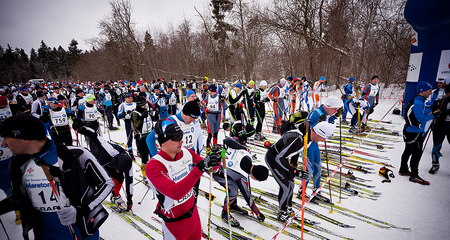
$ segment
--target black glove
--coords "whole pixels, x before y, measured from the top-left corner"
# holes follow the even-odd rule
[[[327,114],[322,114],[319,118],[319,122],[324,121],[328,120],[327,119]]]
[[[359,107],[360,106],[360,102],[359,101],[354,104],[355,107]]]
[[[128,113],[128,115],[132,113],[131,109],[130,111],[129,109],[126,113],[127,115]]]
[[[341,108],[337,109],[337,111],[334,115],[335,118],[338,118],[342,115],[343,111],[343,107],[339,107]]]
[[[257,217],[258,221],[260,222],[264,222],[265,218],[265,217],[261,211]]]
[[[127,196],[127,211],[130,211],[132,209],[133,203],[132,199],[133,195],[131,194]]]
[[[148,112],[149,114],[148,110],[144,110],[142,113],[142,117],[145,118],[149,117],[148,116]]]
[[[200,171],[205,172],[207,172],[209,168],[219,166],[219,164],[221,160],[221,155],[212,154],[208,155],[195,166],[198,167]]]
[[[81,126],[78,131],[79,131],[79,133],[89,137],[92,138],[96,137],[97,134],[92,128],[84,126]]]
[[[73,123],[72,122],[72,127],[74,130],[78,130],[79,128],[83,126],[83,122],[79,119],[75,117],[75,118],[72,119]]]
[[[301,169],[300,170],[296,169],[298,170],[295,170],[294,175],[297,177],[302,179],[303,180],[307,180],[309,175],[307,169],[306,171]]]
[[[220,145],[214,145],[211,149],[210,153],[201,161],[196,165],[202,172],[208,171],[209,168],[219,166],[219,164],[222,158],[222,148],[224,148]]]
[[[433,112],[433,114],[436,119],[439,118],[442,113],[442,111],[440,110],[436,110],[438,111]]]
[[[270,98],[266,98],[265,97],[264,102],[270,102]]]
[[[274,102],[277,102],[277,99],[275,98],[271,100]]]

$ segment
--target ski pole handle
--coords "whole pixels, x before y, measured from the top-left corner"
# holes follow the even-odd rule
[[[52,189],[54,193],[57,198],[59,206],[61,209],[65,206],[63,206],[58,193],[54,184],[53,177],[51,174],[49,169],[48,166],[42,165],[38,165],[42,168],[47,179],[51,185]],[[74,230],[72,226],[73,225],[68,225],[68,227],[71,233],[74,240],[77,240],[77,238]]]

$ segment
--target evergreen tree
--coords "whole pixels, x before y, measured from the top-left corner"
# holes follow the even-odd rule
[[[69,45],[68,50],[68,51],[65,58],[69,67],[70,68],[72,69],[75,65],[81,58],[82,50],[78,48],[78,42],[74,39],[72,39]]]
[[[42,39],[41,44],[38,50],[38,60],[41,65],[42,65],[41,76],[42,78],[47,79],[50,77],[49,70],[50,61],[51,57],[51,48],[46,45]]]
[[[228,60],[232,54],[230,49],[226,46],[226,41],[228,38],[228,32],[230,31],[234,32],[235,28],[230,24],[225,21],[225,14],[231,11],[233,7],[233,2],[229,0],[211,0],[211,5],[213,8],[212,12],[215,22],[213,35],[218,44],[219,49],[218,56],[219,54],[219,59],[221,70],[222,77],[227,77],[228,73],[227,72],[227,66]]]
[[[38,59],[38,55],[34,48],[32,48],[30,52],[30,63],[29,67],[30,71],[30,79],[32,79],[41,78],[39,77],[42,72],[42,65],[39,61]]]

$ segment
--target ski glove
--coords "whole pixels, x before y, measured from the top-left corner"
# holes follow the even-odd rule
[[[301,178],[303,180],[308,180],[309,174],[307,170],[306,171],[304,170],[297,170],[299,169],[295,170],[294,171],[295,176]]]
[[[208,155],[201,161],[196,165],[202,172],[204,172],[208,171],[209,168],[219,166],[219,164],[221,160],[221,155],[220,155],[213,153],[209,155]]]
[[[126,113],[127,115],[128,113],[128,115],[132,113],[131,109],[130,111],[129,109]]]
[[[77,210],[74,206],[68,206],[70,207],[65,207],[57,211],[58,216],[62,225],[67,226],[75,223],[76,222]]]
[[[339,107],[341,108],[337,109],[337,111],[334,115],[335,118],[338,118],[342,115],[343,111],[343,107]]]
[[[440,110],[438,110],[432,113],[436,119],[439,118],[442,113],[442,111]]]

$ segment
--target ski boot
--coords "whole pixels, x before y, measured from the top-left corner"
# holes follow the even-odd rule
[[[341,124],[349,124],[349,122],[344,118],[343,120],[342,118]]]
[[[240,215],[248,215],[248,211],[245,210],[240,207],[236,204],[232,204],[231,206],[230,204],[230,212],[242,214]]]
[[[231,222],[231,226],[234,227],[240,227],[240,223],[230,214],[231,218],[230,220]],[[222,211],[221,217],[223,221],[227,223],[229,222],[228,217],[227,211],[223,210]]]
[[[384,167],[381,167],[378,174],[386,179],[382,180],[382,183],[388,182],[389,183],[392,181],[389,178],[389,174],[388,176],[390,170]]]
[[[288,218],[289,220],[289,215],[286,211],[280,210],[279,211],[277,217],[278,220],[283,222],[287,222]]]
[[[432,166],[430,170],[429,171],[430,174],[435,174],[439,169],[440,168],[440,164],[438,163],[432,163]]]
[[[295,214],[295,212],[291,206],[288,206],[286,212],[289,216],[294,216]]]
[[[361,132],[367,132],[371,130],[371,128],[365,124],[363,123],[362,122],[361,128]]]
[[[286,213],[287,211],[287,213],[290,217],[295,216],[294,218],[299,221],[301,221],[301,217],[297,216],[296,213],[291,206],[288,206],[287,209]]]
[[[278,129],[274,129],[273,128],[272,133],[279,134],[279,133]]]
[[[300,188],[297,194],[297,198],[302,199],[302,188]],[[305,199],[309,199],[310,197],[305,191]]]
[[[111,131],[118,130],[118,128],[111,125],[110,127],[109,125],[109,130]]]
[[[409,181],[418,183],[422,185],[429,185],[431,184],[427,181],[418,176],[414,177],[410,176],[409,179]]]
[[[327,203],[331,203],[330,199],[326,197],[321,194],[321,191],[316,190],[319,188],[314,188],[313,192],[316,192],[316,194],[311,200],[311,202],[321,201]]]
[[[349,130],[350,133],[356,134],[360,134],[361,132],[362,131],[355,126],[351,126]]]
[[[120,206],[125,207],[126,205],[125,201],[122,199],[120,195],[118,196],[114,196],[116,195],[112,194],[110,199],[112,203],[116,205],[116,206]]]
[[[265,218],[265,217],[261,211],[258,216],[257,214],[257,218],[259,222],[264,222]]]

